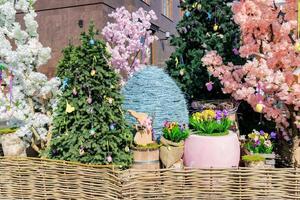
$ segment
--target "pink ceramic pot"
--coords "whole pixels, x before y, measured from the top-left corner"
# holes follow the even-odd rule
[[[184,156],[184,163],[186,167],[199,168],[227,168],[238,167],[240,158],[240,145],[237,134],[231,132],[225,136],[208,136],[190,135],[188,139],[185,141]]]

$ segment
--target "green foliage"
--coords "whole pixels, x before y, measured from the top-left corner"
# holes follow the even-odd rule
[[[108,64],[107,60],[109,56],[106,51],[106,47],[103,41],[94,39],[97,33],[91,24],[88,33],[81,33],[81,46],[75,46],[71,45],[62,51],[64,55],[57,68],[57,76],[63,80],[62,91],[54,117],[53,128],[53,137],[51,141],[50,147],[45,153],[48,158],[72,161],[78,161],[84,163],[109,164],[113,164],[125,167],[129,166],[132,162],[132,155],[129,148],[132,144],[132,134],[130,129],[124,118],[123,111],[121,107],[123,99],[120,93],[120,78]]]
[[[7,134],[16,132],[18,128],[3,128],[1,129],[0,130],[0,135],[3,134]]]
[[[258,162],[265,161],[265,158],[258,154],[254,154],[252,155],[246,155],[242,156],[242,160],[246,162]]]
[[[172,53],[171,57],[166,63],[168,72],[179,84],[190,100],[193,99],[210,99],[223,98],[226,96],[222,93],[220,84],[218,80],[212,77],[211,79],[214,83],[214,89],[209,93],[205,85],[209,80],[209,75],[205,67],[202,66],[201,58],[204,56],[206,51],[215,50],[223,57],[225,63],[230,62],[237,64],[239,64],[243,62],[239,55],[235,55],[232,50],[235,48],[239,49],[239,28],[233,21],[231,7],[227,5],[233,1],[231,0],[184,0],[180,5],[180,9],[191,14],[188,16],[184,15],[182,19],[177,26],[178,36],[171,37],[171,45],[176,46],[176,51]],[[218,30],[214,31],[214,24],[218,24]]]
[[[143,145],[137,145],[133,148],[139,150],[143,150],[147,151],[150,150],[154,150],[159,149],[161,145],[157,143],[149,143],[151,144]]]
[[[174,122],[171,123],[167,122],[166,122],[164,127],[163,130],[163,137],[166,139],[176,143],[180,142],[184,140],[189,136],[190,132],[190,130],[186,127],[183,125],[179,125],[178,123]]]
[[[204,135],[218,136],[227,135],[232,124],[232,121],[226,116],[225,115],[218,117],[215,111],[211,110],[205,110],[202,112],[197,112],[193,114],[190,118],[190,126],[196,131],[195,134]]]

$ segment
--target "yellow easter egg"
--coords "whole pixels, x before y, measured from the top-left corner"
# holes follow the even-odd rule
[[[91,76],[95,76],[96,72],[96,70],[92,70],[91,72]]]
[[[215,31],[217,31],[219,28],[220,27],[216,24],[214,24],[213,29]]]
[[[300,42],[296,42],[295,46],[295,50],[298,52],[300,52]]]
[[[255,108],[256,110],[256,112],[261,113],[262,113],[264,106],[263,104],[259,103],[258,103]]]

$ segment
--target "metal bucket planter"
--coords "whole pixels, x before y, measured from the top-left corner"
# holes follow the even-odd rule
[[[14,133],[7,133],[9,134],[4,134],[0,135],[0,139],[4,156],[11,156],[16,157],[14,156],[21,157],[25,157],[27,156],[26,151],[26,145],[23,140],[22,140]]]
[[[184,162],[185,166],[195,168],[230,168],[239,166],[240,154],[240,145],[238,137],[236,133],[230,131],[228,135],[222,136],[209,136],[191,135],[185,140],[184,155]]]

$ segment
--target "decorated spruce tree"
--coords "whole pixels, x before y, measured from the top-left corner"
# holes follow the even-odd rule
[[[241,28],[242,39],[243,44],[239,50],[242,57],[248,58],[247,64],[241,65],[236,65],[232,63],[224,63],[222,56],[215,51],[210,51],[202,60],[209,70],[215,77],[219,78],[223,86],[223,92],[230,94],[237,100],[244,100],[248,102],[256,112],[264,114],[267,119],[274,120],[280,133],[280,137],[289,144],[289,152],[282,158],[299,165],[299,158],[295,157],[295,152],[299,151],[300,134],[299,130],[300,126],[300,115],[299,111],[300,105],[300,59],[299,55],[300,51],[300,41],[297,35],[296,4],[294,0],[286,0],[284,6],[280,7],[272,0],[261,1],[259,0],[243,0],[245,1],[235,2],[233,8],[235,21]]]
[[[64,56],[58,65],[57,74],[63,81],[62,88],[62,96],[60,97],[54,121],[53,136],[51,143],[51,147],[47,153],[50,158],[72,161],[78,161],[83,163],[114,164],[125,167],[131,164],[132,160],[132,156],[129,148],[132,141],[132,134],[123,116],[122,105],[122,97],[120,93],[120,78],[109,65],[107,61],[110,57],[107,53],[105,44],[101,41],[95,39],[96,32],[93,26],[91,26],[88,33],[82,33],[81,38],[82,45],[76,47],[71,45],[64,50]]]
[[[233,22],[230,4],[231,0],[186,0],[180,2],[180,7],[184,12],[184,16],[177,26],[178,36],[173,37],[170,44],[176,47],[176,51],[171,56],[169,61],[167,61],[167,69],[169,73],[178,83],[189,99],[208,99],[224,97],[220,89],[220,85],[216,78],[210,76],[206,69],[202,67],[201,59],[204,55],[206,50],[215,50],[223,57],[225,62],[241,63],[238,50],[239,46],[239,30],[237,25]]]

